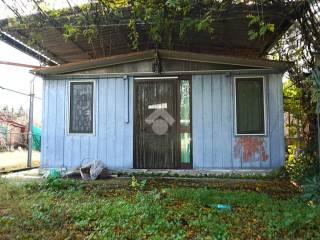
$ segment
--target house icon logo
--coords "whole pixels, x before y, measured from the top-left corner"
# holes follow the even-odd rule
[[[169,126],[169,125],[172,126],[173,125],[175,121],[174,119],[166,110],[162,109],[157,109],[146,118],[145,122],[150,125],[152,125],[152,131],[158,135],[163,135],[168,132]]]

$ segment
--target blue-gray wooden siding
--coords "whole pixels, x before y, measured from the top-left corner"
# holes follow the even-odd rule
[[[46,168],[61,167],[72,168],[79,167],[82,162],[90,160],[102,160],[106,166],[116,169],[133,167],[133,112],[133,101],[132,103],[133,83],[132,78],[126,79],[119,77],[95,79],[96,85],[95,100],[95,134],[91,135],[86,135],[68,134],[66,129],[68,102],[68,80],[45,80],[44,85],[43,108],[43,125],[42,140],[41,167]]]
[[[214,74],[210,75],[193,75],[192,82],[193,160],[193,169],[202,169],[276,168],[283,165],[284,157],[282,85],[281,75],[275,74],[265,75],[266,91],[267,135],[260,137],[241,137],[235,136],[234,127],[234,99],[233,76],[222,74]],[[68,80],[44,80],[42,149],[41,158],[41,168],[62,167],[73,168],[78,166],[87,159],[97,159],[103,161],[107,167],[114,169],[129,169],[133,167],[133,77],[126,80],[120,77],[96,78],[95,135],[69,135],[66,128],[68,103]],[[263,143],[261,145],[253,146],[256,151],[249,160],[244,157],[245,150],[239,142]]]
[[[278,74],[273,74],[265,75],[265,79],[267,131],[265,136],[236,136],[234,125],[235,120],[234,97],[234,76],[222,74],[216,75],[194,75],[192,81],[192,92],[193,156],[193,167],[197,169],[213,168],[218,169],[261,168],[265,169],[272,168],[276,168],[282,166],[284,161],[283,106],[282,85],[282,76]],[[246,147],[252,154],[245,155]]]

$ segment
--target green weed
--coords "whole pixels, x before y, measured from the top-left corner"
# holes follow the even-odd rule
[[[120,189],[109,189],[104,185],[71,180],[56,179],[39,183],[25,184],[17,184],[0,181],[0,239],[7,239],[150,239],[271,239],[320,239],[320,207],[306,205],[298,197],[285,200],[280,200],[261,192],[242,190],[215,189],[203,187],[181,187],[173,184],[162,187],[149,180],[147,189],[141,180],[137,180],[139,186]],[[232,205],[232,210],[221,210],[213,207],[217,204],[228,204]],[[140,192],[140,185],[144,187]],[[270,185],[271,191],[274,186]]]

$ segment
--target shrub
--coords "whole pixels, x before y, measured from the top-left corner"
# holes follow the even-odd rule
[[[306,176],[310,176],[314,174],[315,173],[316,165],[316,161],[313,155],[304,152],[300,152],[298,151],[296,146],[294,145],[289,145],[288,148],[288,157],[286,161],[285,168],[289,175],[292,179],[298,181],[302,181]]]
[[[7,149],[4,145],[0,145],[0,152],[6,152],[7,150]]]
[[[302,199],[306,201],[308,201],[314,204],[320,204],[320,175],[316,176],[314,176],[306,179],[305,183],[302,186],[303,192]]]
[[[52,191],[71,190],[79,190],[83,189],[84,185],[80,181],[67,179],[63,179],[49,176],[42,184],[41,187],[42,189]]]
[[[137,189],[142,191],[146,188],[147,182],[147,180],[146,179],[139,181],[138,180],[134,175],[133,177],[132,175],[131,180],[130,186],[135,189],[137,190]]]

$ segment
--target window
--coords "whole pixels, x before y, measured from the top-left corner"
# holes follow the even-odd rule
[[[69,133],[74,133],[93,134],[94,125],[93,104],[94,90],[94,82],[70,82],[70,97],[69,120]]]
[[[191,88],[189,80],[180,80],[180,149],[181,153],[180,157],[181,165],[182,168],[191,168],[191,138],[190,105],[190,88]]]
[[[236,90],[236,134],[265,134],[265,124],[264,101],[264,81],[262,77],[256,77],[248,78],[235,78]]]

